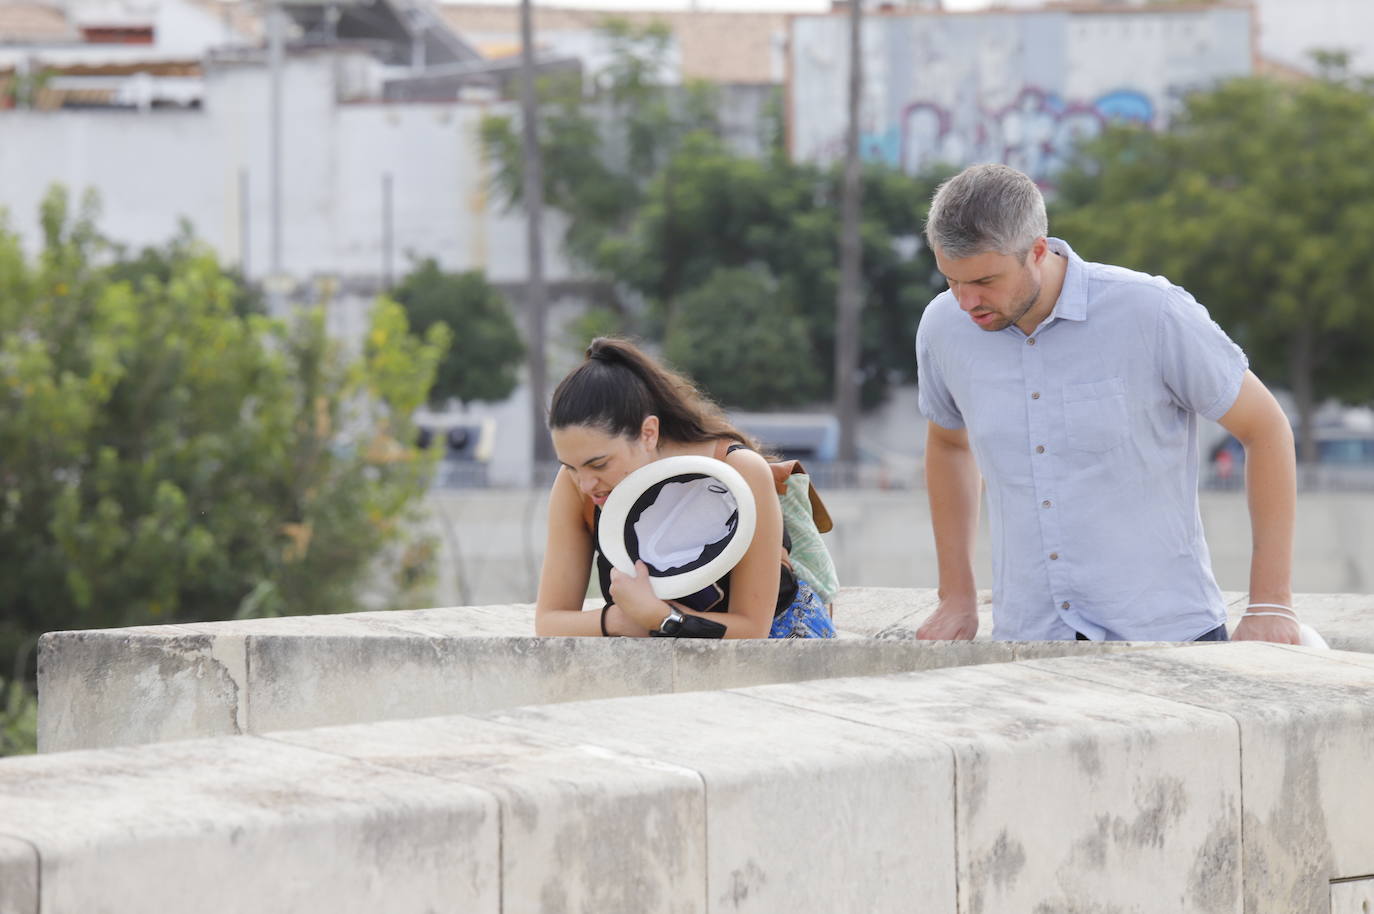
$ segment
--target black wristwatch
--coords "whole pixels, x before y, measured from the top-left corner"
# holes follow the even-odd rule
[[[660,635],[671,637],[677,636],[684,620],[684,614],[676,608],[670,606],[668,614],[661,623],[657,631]]]

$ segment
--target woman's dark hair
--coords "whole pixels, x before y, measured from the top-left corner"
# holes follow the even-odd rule
[[[551,430],[575,426],[593,426],[617,437],[635,437],[647,415],[658,416],[660,437],[688,444],[727,437],[755,449],[758,445],[728,422],[719,408],[686,377],[662,366],[627,340],[603,337],[593,340],[587,349],[585,361],[563,379],[553,393],[548,422]]]

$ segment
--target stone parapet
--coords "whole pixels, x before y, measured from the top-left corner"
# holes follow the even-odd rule
[[[266,910],[428,912],[904,912],[976,914],[1132,911],[1141,914],[1344,914],[1374,866],[1374,656],[1253,643],[1017,659],[1012,645],[999,664],[505,708],[475,713],[0,760],[0,911],[105,912]],[[586,642],[678,662],[675,645]],[[860,649],[928,648],[932,645],[855,639]],[[774,648],[848,650],[845,642]],[[607,654],[576,661],[611,664]]]
[[[529,604],[297,617],[53,633],[43,636],[39,657],[39,750],[48,752],[493,710],[531,704],[725,688],[836,677],[874,675],[1030,659],[1159,648],[1158,644],[990,641],[989,594],[983,593],[980,638],[971,642],[917,643],[913,630],[936,605],[934,590],[846,587],[837,598],[836,617],[843,638],[829,642],[623,640],[533,637],[533,609]],[[1297,603],[1305,616],[1336,648],[1374,652],[1374,596],[1305,595]],[[1243,595],[1227,595],[1237,615],[1244,606]]]

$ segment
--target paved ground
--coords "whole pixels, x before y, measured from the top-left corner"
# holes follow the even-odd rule
[[[442,563],[433,605],[465,605],[532,601],[544,548],[546,492],[517,490],[457,490],[436,493],[430,497]],[[827,538],[843,585],[935,587],[935,557],[924,490],[840,490],[824,493],[837,527]],[[1374,493],[1311,493],[1300,496],[1294,582],[1295,592],[1374,592]],[[1206,492],[1200,503],[1217,576],[1223,590],[1243,591],[1248,588],[1250,534],[1244,494],[1240,492]],[[977,555],[980,585],[989,587],[991,575],[984,522]]]

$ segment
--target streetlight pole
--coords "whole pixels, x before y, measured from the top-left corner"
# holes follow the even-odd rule
[[[280,0],[269,0],[267,10],[269,61],[269,175],[270,197],[270,284],[278,284],[283,270],[282,251],[282,173],[284,36]]]
[[[842,219],[840,238],[840,285],[837,308],[835,366],[835,409],[839,426],[839,461],[851,470],[857,463],[856,432],[860,401],[859,364],[859,330],[862,307],[860,215],[862,187],[859,142],[859,123],[862,88],[861,29],[862,21],[862,0],[848,0],[850,7],[848,112],[841,205]]]
[[[534,80],[535,75],[532,0],[521,0],[521,104],[523,171],[523,197],[527,227],[527,251],[526,316],[533,455],[536,470],[552,459],[552,449],[546,426],[545,403],[547,381],[545,348],[547,296],[544,275],[542,232],[543,199],[543,166],[539,143]]]

